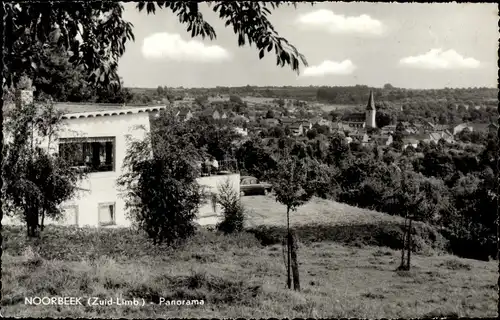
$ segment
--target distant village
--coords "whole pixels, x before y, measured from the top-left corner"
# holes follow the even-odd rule
[[[410,146],[416,148],[421,142],[436,143],[441,140],[451,143],[455,143],[457,135],[464,130],[483,132],[495,132],[499,129],[496,123],[463,123],[456,125],[435,124],[428,121],[400,121],[396,124],[392,124],[377,128],[376,119],[377,111],[373,93],[371,91],[364,112],[348,113],[337,119],[325,112],[320,112],[317,107],[307,102],[299,101],[300,107],[307,112],[308,117],[300,117],[294,104],[294,100],[285,101],[285,113],[275,101],[263,102],[257,102],[245,101],[249,111],[241,113],[226,110],[222,104],[229,101],[227,97],[218,97],[209,99],[207,106],[201,106],[195,102],[194,98],[188,96],[181,100],[174,101],[171,106],[176,110],[175,115],[181,121],[186,121],[194,117],[203,118],[210,118],[214,120],[228,120],[236,124],[235,130],[243,136],[251,134],[258,134],[265,128],[279,127],[283,129],[288,128],[290,135],[297,137],[306,137],[308,132],[315,127],[321,127],[331,134],[336,132],[343,135],[347,143],[355,142],[365,145],[389,146],[393,143],[394,135],[398,126],[402,134],[403,150]],[[272,117],[269,116],[269,110],[272,110]]]

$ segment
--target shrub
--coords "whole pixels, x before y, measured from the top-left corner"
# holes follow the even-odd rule
[[[234,189],[227,179],[223,184],[218,187],[219,191],[216,201],[221,205],[223,212],[223,220],[217,224],[216,229],[227,234],[237,232],[241,232],[244,227],[244,208],[241,203],[239,195]]]

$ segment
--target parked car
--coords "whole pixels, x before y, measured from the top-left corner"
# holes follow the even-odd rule
[[[268,183],[259,182],[257,178],[250,176],[242,176],[240,179],[240,194],[241,196],[250,195],[254,195],[261,194],[265,195],[269,193],[272,189],[272,186]]]

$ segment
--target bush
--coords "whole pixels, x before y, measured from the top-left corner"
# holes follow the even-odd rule
[[[216,229],[227,234],[237,232],[241,232],[244,227],[244,208],[241,203],[239,195],[233,188],[228,179],[226,182],[219,186],[219,193],[217,196],[216,201],[221,205],[223,212],[223,220],[217,224]]]

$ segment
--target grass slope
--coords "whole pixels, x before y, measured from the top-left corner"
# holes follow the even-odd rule
[[[309,241],[302,241],[299,250],[302,292],[295,292],[285,289],[286,277],[282,248],[280,244],[263,245],[261,236],[246,232],[238,235],[226,236],[202,229],[186,243],[173,248],[152,246],[141,232],[124,229],[106,230],[48,227],[40,240],[27,240],[21,227],[4,227],[3,282],[2,312],[4,316],[23,317],[112,317],[117,318],[196,317],[200,318],[315,317],[403,318],[428,316],[491,317],[496,316],[497,292],[495,283],[497,278],[496,263],[462,259],[446,254],[429,256],[417,253],[413,257],[413,269],[409,272],[395,272],[400,256],[399,251],[387,248],[370,246],[370,236],[354,246],[349,242],[332,242],[328,237],[322,240],[309,236]],[[315,199],[292,215],[293,225],[298,229],[308,227],[310,221],[328,226],[370,226],[385,219],[394,224],[398,219],[378,213]],[[145,307],[123,306],[29,306],[24,304],[24,297],[43,296],[63,296],[112,298],[119,295],[126,298],[139,297],[148,301]],[[267,197],[244,197],[244,203],[250,208],[248,225],[255,229],[257,224],[270,223],[275,228],[282,228],[283,209]],[[161,296],[167,299],[204,299],[204,306],[160,306],[156,304]],[[308,233],[302,233],[301,239],[314,232],[310,226]]]

